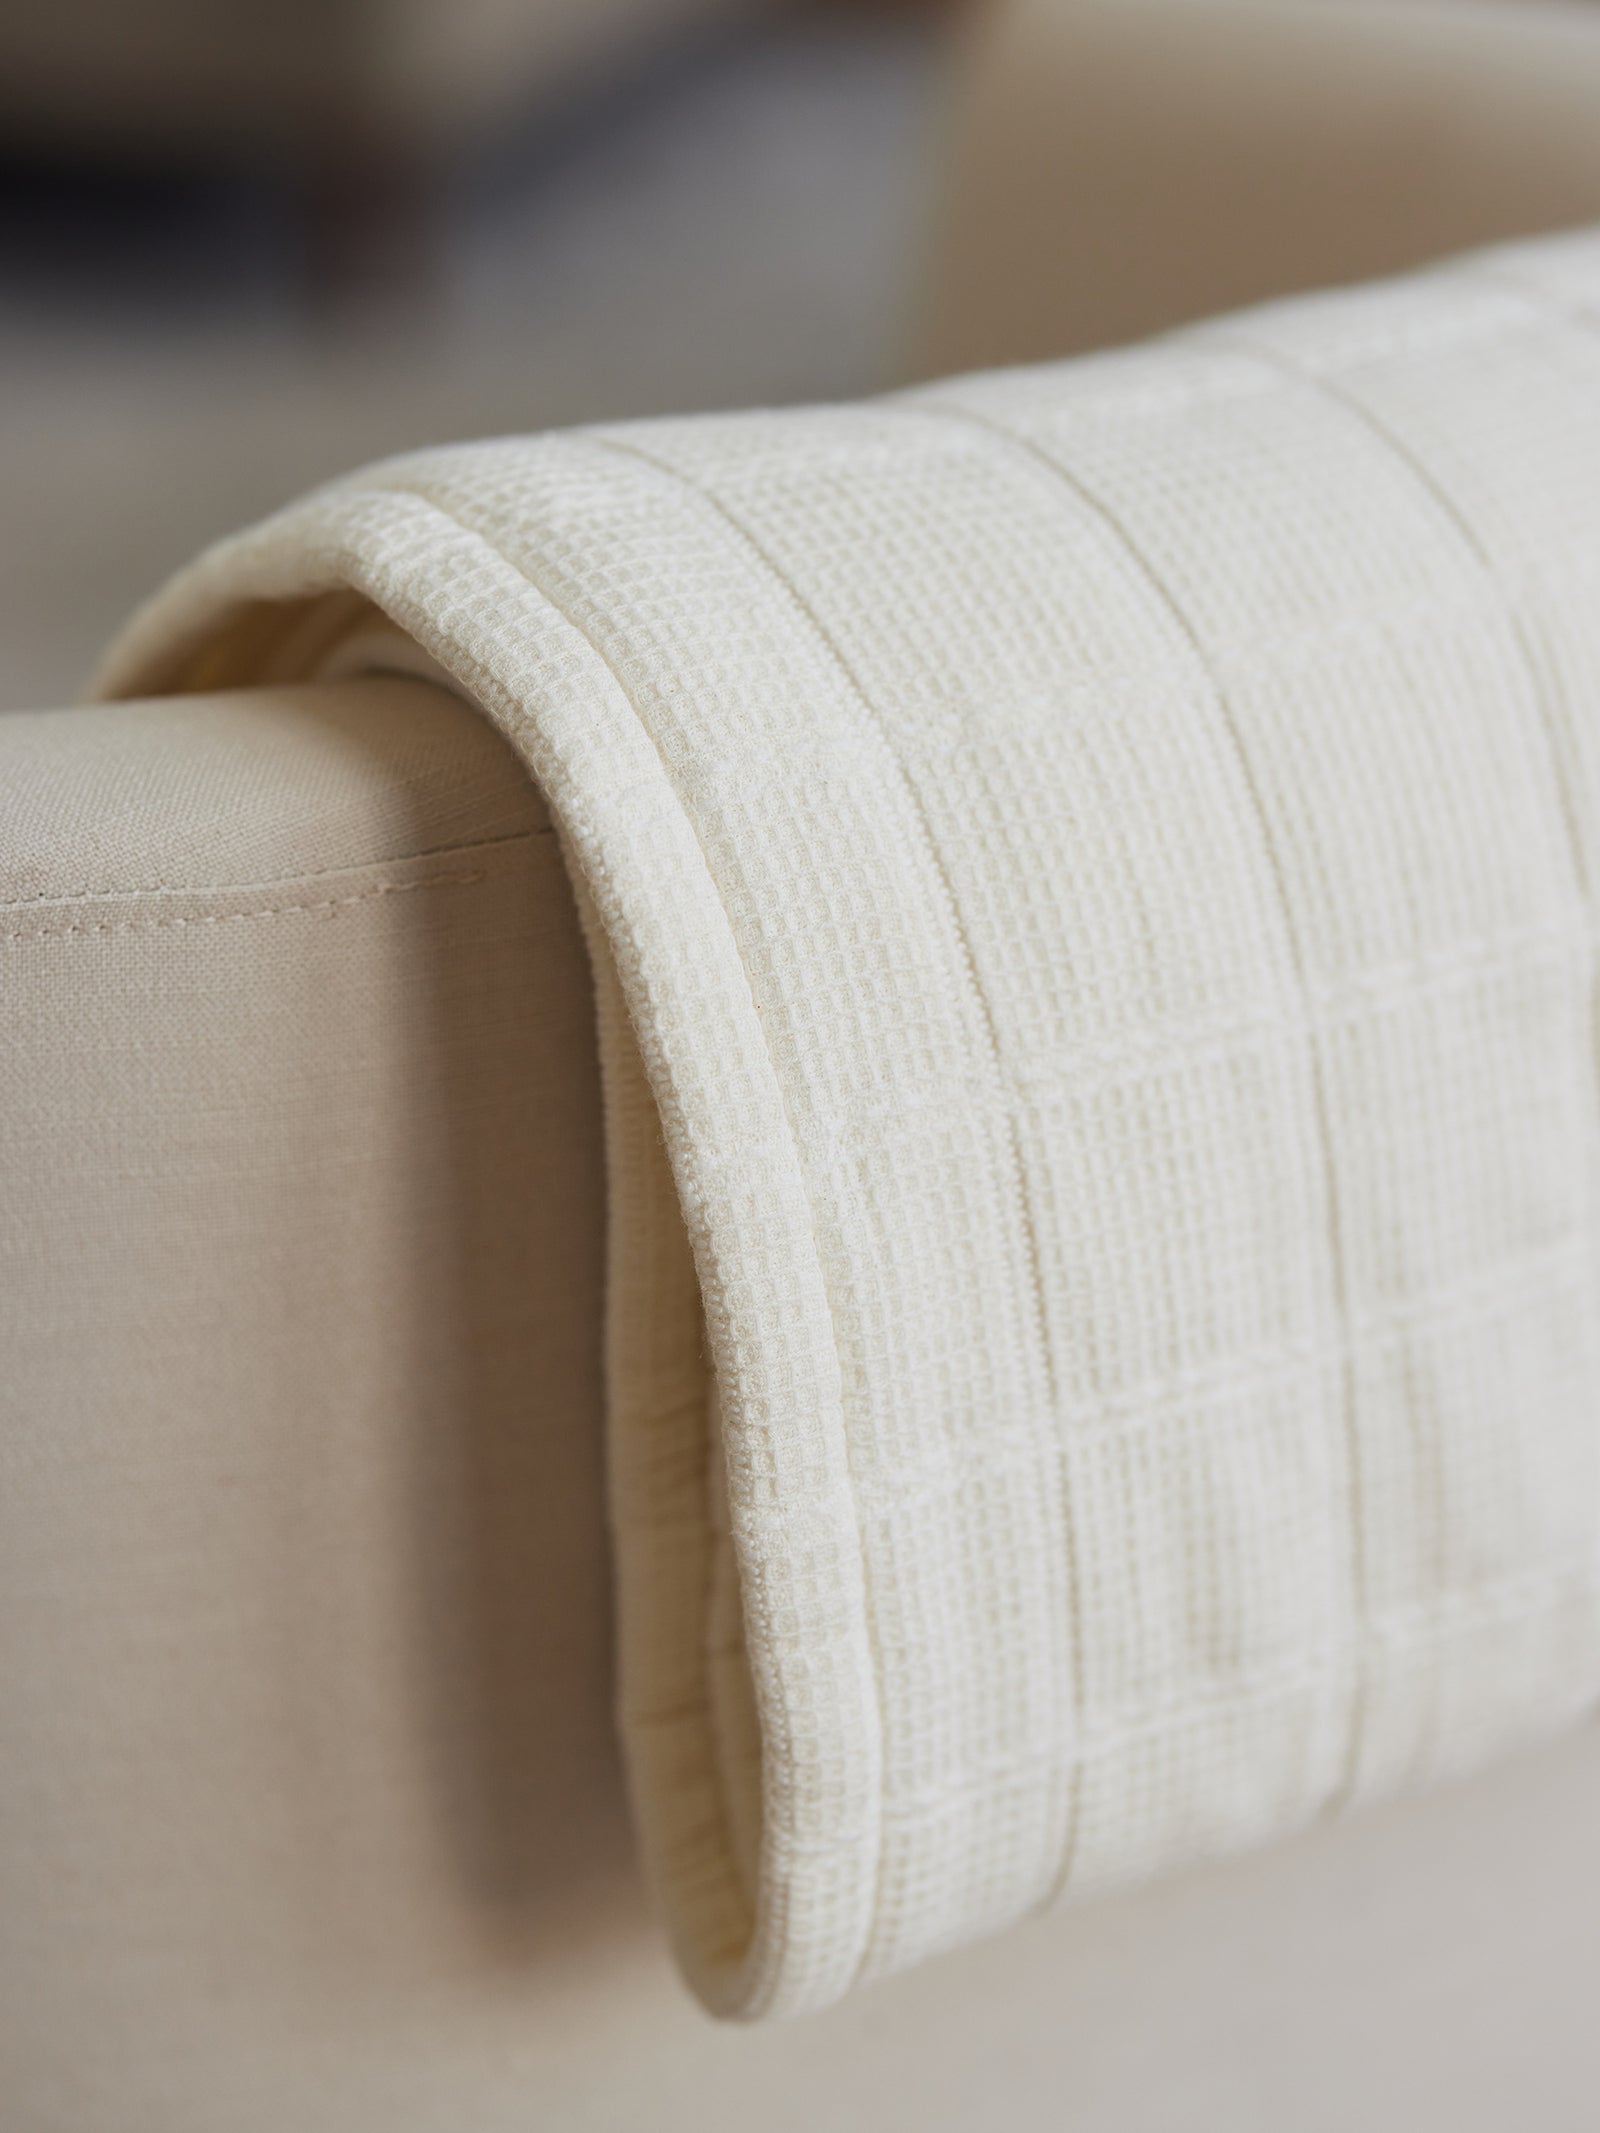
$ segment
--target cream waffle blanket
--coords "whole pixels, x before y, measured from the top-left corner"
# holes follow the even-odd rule
[[[207,556],[138,620],[106,670],[109,693],[217,685],[301,669],[363,600],[393,617],[513,739],[558,819],[595,954],[611,1163],[610,1400],[625,1733],[642,1836],[688,1976],[713,2009],[748,2016],[804,2010],[1053,1901],[1275,1836],[1577,1718],[1600,1692],[1600,1337],[1595,902],[1600,872],[1600,237],[1489,254],[1408,282],[1258,311],[1134,353],[949,383],[870,405],[631,426],[433,451],[350,478]]]

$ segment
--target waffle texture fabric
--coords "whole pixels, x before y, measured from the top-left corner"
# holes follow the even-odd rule
[[[554,814],[584,911],[599,997],[610,1171],[609,1404],[624,1729],[641,1832],[685,1971],[713,2010],[746,2016],[804,2011],[1054,1900],[1265,1840],[1578,1719],[1600,1692],[1600,1339],[1595,901],[1600,874],[1600,236],[1487,253],[1403,282],[1271,307],[1124,354],[946,383],[875,404],[637,425],[427,452],[351,477],[206,556],[136,621],[103,676],[107,693],[212,687],[284,672],[355,595],[391,616],[511,736]]]

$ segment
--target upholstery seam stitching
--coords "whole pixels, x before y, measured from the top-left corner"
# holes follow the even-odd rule
[[[440,887],[476,885],[490,878],[482,871],[433,875],[414,881],[385,881],[341,898],[299,901],[228,913],[182,914],[157,918],[54,927],[23,928],[0,933],[0,942],[26,942],[161,931],[180,928],[217,926],[288,915],[330,913],[379,898]]]
[[[0,913],[15,913],[43,906],[122,902],[147,897],[170,896],[174,898],[257,894],[301,882],[308,884],[366,870],[360,861],[344,865],[312,869],[258,880],[193,884],[170,882],[139,883],[118,887],[48,890],[17,898],[0,898]],[[502,836],[433,848],[367,863],[374,865],[407,865],[458,857],[495,854],[536,838],[555,834],[552,827],[540,826]]]

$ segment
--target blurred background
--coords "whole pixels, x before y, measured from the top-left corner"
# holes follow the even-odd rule
[[[1505,0],[0,0],[0,709],[70,700],[123,615],[200,547],[317,482],[378,456],[430,443],[598,419],[862,394],[916,375],[1099,347],[1263,296],[1393,271],[1468,245],[1600,219],[1600,6]]]
[[[365,459],[422,444],[591,419],[860,393],[889,377],[931,179],[929,137],[946,43],[946,11],[912,4],[781,6],[770,0],[401,0],[347,10],[325,0],[12,0],[0,45],[0,709],[68,700],[122,615],[200,545]]]

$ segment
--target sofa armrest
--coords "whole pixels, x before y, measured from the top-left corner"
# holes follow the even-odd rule
[[[6,1919],[1,2062],[46,2081],[82,1995],[113,2011],[161,1982],[211,2008],[257,1969],[338,1967],[344,1931],[394,1964],[467,1964],[529,1930],[559,1933],[565,1907],[627,1855],[612,1744],[600,1433],[601,1151],[589,975],[555,838],[525,772],[485,722],[445,692],[413,680],[372,680],[0,717],[0,949],[6,1032],[0,1063],[0,1915]],[[34,2126],[33,2107],[0,2079],[0,2118]]]

